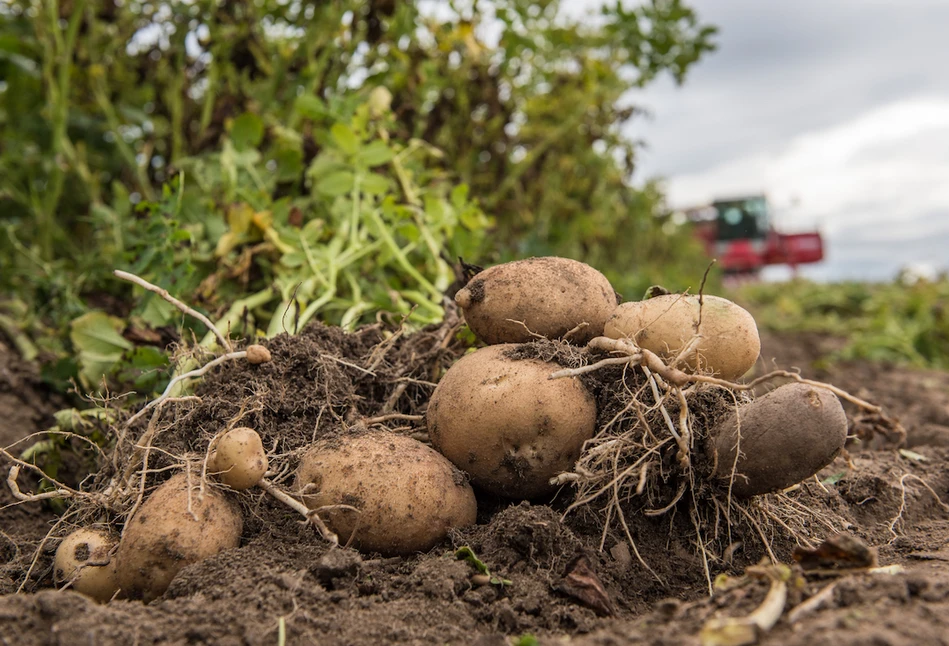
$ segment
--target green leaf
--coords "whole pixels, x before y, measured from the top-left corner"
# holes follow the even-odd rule
[[[455,551],[455,557],[459,560],[465,560],[474,567],[479,574],[491,575],[486,565],[480,560],[469,546],[464,546]]]
[[[275,155],[275,159],[277,166],[276,173],[278,182],[288,182],[298,180],[303,170],[303,151],[295,149],[285,149],[280,151]]]
[[[81,370],[80,375],[90,384],[96,384],[121,359],[124,352],[133,348],[132,344],[121,336],[120,331],[126,326],[123,320],[98,311],[92,311],[71,321],[70,337],[78,353]]]
[[[237,117],[232,123],[230,133],[230,137],[236,149],[240,151],[255,148],[259,145],[263,137],[264,131],[264,125],[262,120],[257,115],[250,113],[244,113]]]
[[[373,195],[383,195],[387,193],[391,186],[390,181],[385,177],[376,173],[369,173],[361,180],[361,186],[366,193]]]
[[[358,151],[356,158],[357,162],[363,164],[368,167],[375,167],[387,163],[392,160],[394,156],[394,152],[385,142],[377,140],[372,142]]]
[[[168,324],[172,319],[175,312],[177,311],[175,307],[162,298],[156,295],[151,295],[148,300],[141,315],[141,319],[150,326],[156,328]]]
[[[327,114],[326,106],[321,99],[313,95],[304,95],[297,97],[294,106],[295,111],[302,117],[312,119],[319,119]]]
[[[668,295],[672,292],[660,285],[651,285],[646,291],[644,295],[643,300],[648,300],[659,296]]]
[[[316,185],[316,190],[323,195],[330,197],[336,197],[347,193],[352,190],[354,183],[354,174],[350,171],[335,171],[317,180]]]
[[[825,485],[832,485],[836,484],[846,476],[848,472],[843,471],[824,478],[821,483]]]
[[[338,147],[344,152],[350,155],[355,155],[359,147],[359,140],[351,128],[343,123],[335,123],[331,129],[331,134]]]
[[[492,575],[485,563],[480,560],[469,546],[463,546],[454,553],[457,559],[466,561],[473,566],[478,573],[488,576],[491,584],[503,586],[508,585],[512,585],[512,581]]]

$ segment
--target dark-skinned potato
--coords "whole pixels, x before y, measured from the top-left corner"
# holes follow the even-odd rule
[[[714,467],[713,477],[730,480],[734,471],[731,489],[732,494],[741,498],[782,490],[812,476],[834,459],[844,447],[848,426],[846,415],[836,395],[828,390],[791,382],[741,407],[715,426],[709,433],[708,453]]]
[[[148,602],[162,595],[176,574],[184,567],[201,561],[222,551],[239,546],[243,523],[239,510],[219,491],[207,486],[202,496],[198,488],[197,477],[192,477],[189,513],[189,489],[186,474],[178,474],[159,486],[141,506],[128,522],[116,556],[117,580],[124,596]]]
[[[557,339],[576,329],[566,340],[580,344],[602,334],[604,324],[617,305],[616,295],[608,279],[595,269],[579,261],[557,257],[540,257],[515,261],[488,268],[475,275],[469,283],[456,294],[455,301],[463,309],[466,322],[477,337],[487,344],[528,342],[537,334],[551,339]]]
[[[414,439],[384,431],[373,431],[357,435],[324,439],[312,445],[302,459],[297,472],[296,487],[308,508],[317,510],[320,517],[344,544],[351,541],[353,546],[364,552],[378,552],[385,555],[404,555],[428,550],[445,538],[450,530],[474,524],[476,517],[476,502],[473,491],[465,476],[439,453]],[[345,509],[320,509],[335,505],[347,505],[359,509],[358,513]]]
[[[257,484],[267,471],[268,461],[260,436],[255,430],[247,427],[240,427],[229,430],[218,439],[208,459],[209,470],[215,472],[223,483],[236,490],[245,490]]]
[[[66,536],[57,548],[54,561],[54,581],[59,587],[70,583],[70,588],[101,602],[109,601],[118,589],[115,558],[109,555],[117,541],[108,531],[88,528],[80,528]]]
[[[512,498],[532,498],[551,492],[550,478],[573,468],[585,441],[594,436],[597,408],[593,398],[577,378],[547,379],[561,366],[536,359],[512,360],[504,355],[517,345],[496,345],[483,348],[460,359],[445,374],[431,397],[426,417],[432,445],[471,476],[473,482],[487,491]]]
[[[745,374],[754,364],[760,352],[760,342],[756,324],[750,313],[727,299],[706,295],[702,298],[701,323],[699,327],[700,300],[696,295],[668,294],[637,302],[629,302],[619,305],[605,325],[604,335],[613,339],[629,338],[643,348],[651,351],[667,361],[675,357],[679,352],[698,332],[702,337],[695,352],[691,354],[681,367],[686,370],[708,372],[727,380],[734,380]]]

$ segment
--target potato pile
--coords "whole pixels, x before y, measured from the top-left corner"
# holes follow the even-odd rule
[[[222,430],[210,440],[200,469],[189,468],[164,481],[147,497],[140,491],[119,539],[105,529],[79,529],[62,541],[55,558],[54,580],[104,602],[116,597],[151,601],[161,596],[182,568],[240,545],[244,519],[237,499],[263,492],[305,516],[329,540],[387,556],[431,550],[453,531],[477,522],[476,490],[516,500],[549,496],[556,491],[561,474],[573,471],[598,429],[598,401],[575,370],[551,379],[563,366],[525,351],[525,343],[538,339],[561,340],[592,362],[624,350],[648,376],[647,365],[665,375],[693,375],[669,382],[677,386],[714,376],[724,388],[753,368],[761,347],[752,315],[726,298],[669,294],[622,304],[606,277],[586,264],[563,258],[535,258],[498,265],[479,273],[454,297],[472,331],[486,345],[462,357],[446,371],[432,393],[424,419],[431,447],[405,435],[356,426],[301,448],[273,469],[293,483],[286,492],[275,486],[267,451],[257,431],[247,426]],[[694,452],[673,429],[682,465],[704,459],[703,473],[739,498],[779,491],[809,477],[831,461],[844,446],[848,421],[836,396],[827,390],[796,382],[734,409],[702,432]],[[272,360],[268,349],[258,345],[249,347],[245,358],[255,366]]]
[[[432,444],[487,492],[514,498],[532,498],[552,491],[551,478],[572,468],[585,443],[595,435],[597,412],[593,397],[576,377],[548,379],[560,366],[535,359],[514,359],[516,345],[541,336],[580,344],[599,336],[632,342],[633,346],[653,353],[674,368],[734,382],[753,367],[760,351],[758,331],[752,315],[734,303],[721,297],[666,294],[640,301],[617,304],[615,293],[602,273],[580,262],[559,258],[535,258],[496,266],[479,273],[455,296],[469,326],[486,346],[459,360],[443,377],[431,399],[426,421]],[[834,459],[845,443],[847,422],[838,398],[829,391],[793,383],[746,405],[709,431],[707,454],[715,478],[726,479],[734,496],[749,496],[780,490],[807,478]]]

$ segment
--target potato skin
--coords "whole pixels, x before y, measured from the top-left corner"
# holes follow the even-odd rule
[[[311,509],[340,504],[353,506],[361,510],[359,514],[346,510],[323,510],[319,517],[337,534],[344,545],[352,537],[352,544],[362,551],[393,555],[403,555],[428,550],[446,537],[450,529],[468,526],[475,522],[477,509],[473,490],[464,475],[439,453],[414,439],[388,432],[374,432],[331,438],[316,442],[304,456],[298,468],[295,490],[303,493],[303,501]],[[308,484],[313,494],[303,490]]]
[[[117,577],[122,593],[129,598],[150,601],[162,595],[174,577],[182,568],[239,545],[243,522],[238,509],[219,491],[207,487],[202,499],[197,488],[196,477],[192,478],[191,507],[197,521],[188,513],[188,482],[185,474],[178,474],[169,479],[154,491],[128,522],[116,556]]]
[[[496,265],[477,274],[455,297],[456,303],[463,309],[466,322],[479,339],[488,345],[532,341],[531,332],[553,339],[559,339],[585,321],[589,325],[566,339],[579,345],[602,333],[604,324],[616,307],[617,297],[608,279],[595,269],[579,261],[557,257],[538,257]]]
[[[239,427],[230,430],[220,437],[209,458],[208,463],[210,471],[218,473],[218,477],[223,483],[236,490],[245,490],[257,484],[267,471],[268,461],[260,436],[255,430],[247,427]]]
[[[517,345],[497,345],[480,349],[460,359],[445,374],[432,395],[426,417],[429,434],[434,446],[460,468],[470,474],[474,483],[490,492],[507,497],[523,499],[536,497],[554,491],[548,480],[560,472],[572,469],[586,440],[594,435],[596,420],[596,405],[592,396],[576,378],[548,379],[561,366],[535,359],[513,360],[503,355]]]
[[[846,415],[836,395],[828,390],[792,382],[777,388],[768,394],[740,407],[737,416],[734,412],[710,430],[707,452],[714,466],[714,477],[727,480],[735,468],[735,477],[730,489],[733,495],[745,497],[778,491],[807,479],[832,461],[844,447],[848,426]]]
[[[692,295],[668,294],[637,302],[627,302],[618,306],[604,328],[604,335],[613,339],[630,338],[643,348],[650,350],[666,360],[673,358],[694,336],[700,310],[699,297]],[[703,370],[727,380],[737,380],[753,366],[760,352],[760,341],[756,324],[750,313],[727,299],[707,295],[703,297],[701,330],[703,337],[695,353],[685,362],[690,371]]]
[[[100,602],[108,602],[119,588],[116,579],[116,560],[114,556],[110,557],[110,552],[117,542],[115,537],[105,530],[86,528],[80,528],[66,536],[57,548],[54,561],[54,580],[58,586],[71,582],[71,588]],[[103,563],[103,565],[87,565],[90,563]]]

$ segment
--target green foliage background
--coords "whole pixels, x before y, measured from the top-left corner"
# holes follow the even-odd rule
[[[594,25],[564,19],[558,1],[495,0],[491,3],[447,2],[427,14],[409,0],[250,0],[218,1],[13,0],[0,5],[0,325],[28,358],[43,358],[48,380],[59,385],[78,374],[88,387],[107,374],[147,390],[166,358],[161,350],[173,328],[189,336],[191,323],[159,301],[116,281],[112,269],[127,269],[174,292],[237,334],[269,334],[296,329],[312,317],[350,327],[386,311],[409,316],[418,324],[440,319],[443,295],[457,278],[456,258],[482,265],[523,256],[555,254],[581,259],[601,269],[627,297],[637,297],[652,282],[675,288],[695,287],[707,262],[695,242],[666,218],[660,186],[631,187],[636,148],[621,135],[621,125],[638,114],[623,94],[668,73],[681,83],[692,65],[713,48],[714,31],[680,0],[653,0],[629,9],[608,0]]]
[[[856,283],[820,284],[802,281],[779,284],[752,284],[744,286],[735,293],[736,298],[753,312],[760,328],[781,331],[804,331],[824,333],[848,339],[847,344],[835,359],[863,359],[949,370],[949,277],[943,276],[933,280],[923,280],[902,276],[892,283]]]

